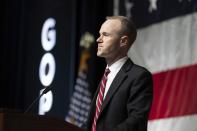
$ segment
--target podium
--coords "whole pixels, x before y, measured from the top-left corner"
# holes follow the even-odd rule
[[[9,111],[2,111],[4,112],[0,112],[0,131],[86,131],[76,126],[62,120],[55,118],[44,116],[39,116],[27,114],[25,114]]]

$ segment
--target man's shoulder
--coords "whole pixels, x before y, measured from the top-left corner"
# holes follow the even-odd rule
[[[142,80],[146,80],[144,79],[152,81],[153,77],[152,79],[152,73],[146,68],[137,64],[133,64],[132,68],[127,72],[128,77],[131,79],[138,80],[136,81]]]
[[[125,63],[125,67],[127,68],[128,66],[130,69],[130,65],[133,69],[138,70],[144,72],[149,72],[150,74],[150,71],[144,66],[142,66],[133,62],[129,57]]]
[[[139,74],[137,75],[146,74],[151,75],[151,73],[146,67],[139,65],[135,63],[130,59],[127,61],[131,61],[129,62],[131,66],[132,65],[129,71],[128,70],[129,75],[130,73],[133,74],[137,74],[135,75]]]
[[[134,63],[133,66],[134,69],[137,70],[144,72],[146,72],[150,73],[150,71],[145,67]]]

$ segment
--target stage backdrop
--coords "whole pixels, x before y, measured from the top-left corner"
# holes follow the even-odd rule
[[[3,12],[1,16],[3,24],[2,32],[4,33],[1,51],[3,57],[1,65],[1,77],[2,75],[1,89],[0,93],[2,98],[0,104],[0,108],[9,108],[16,109],[22,112],[59,117],[60,118],[65,120],[70,113],[68,113],[72,107],[72,98],[76,96],[74,92],[78,89],[74,88],[79,84],[79,80],[87,81],[88,85],[86,89],[89,95],[88,105],[90,103],[92,95],[97,87],[100,76],[105,65],[105,60],[96,58],[96,45],[95,41],[97,37],[101,22],[103,22],[110,6],[103,0],[98,1],[94,0],[87,0],[83,1],[73,0],[69,1],[41,0],[3,0],[1,5]],[[50,89],[47,94],[44,95],[30,107],[34,100],[38,98],[44,89]],[[83,76],[87,73],[86,77]]]
[[[75,41],[76,37],[75,25],[76,23],[76,11],[77,7],[76,1],[67,1],[61,0],[57,1],[53,0],[14,0],[16,1],[6,0],[4,10],[3,18],[4,26],[3,30],[5,36],[2,43],[3,49],[3,55],[2,72],[1,74],[3,79],[1,91],[3,98],[1,103],[1,107],[12,108],[17,109],[24,112],[39,95],[43,89],[50,88],[51,90],[32,106],[26,113],[30,113],[55,116],[64,119],[65,114],[69,103],[70,92],[72,89],[74,82],[75,68],[75,54],[78,46]]]

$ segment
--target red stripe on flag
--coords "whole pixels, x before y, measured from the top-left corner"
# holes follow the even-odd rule
[[[159,73],[153,75],[154,87],[154,96],[153,103],[149,118],[150,120],[153,119],[166,118],[170,117],[188,115],[193,114],[197,114],[197,65],[191,65],[191,66],[180,68]]]

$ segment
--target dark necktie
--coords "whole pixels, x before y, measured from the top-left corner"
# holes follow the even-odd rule
[[[107,68],[105,71],[100,84],[100,88],[97,98],[96,105],[96,109],[95,114],[92,125],[92,131],[96,131],[96,123],[101,111],[101,107],[103,102],[104,93],[107,80],[107,77],[110,72],[111,71]]]

